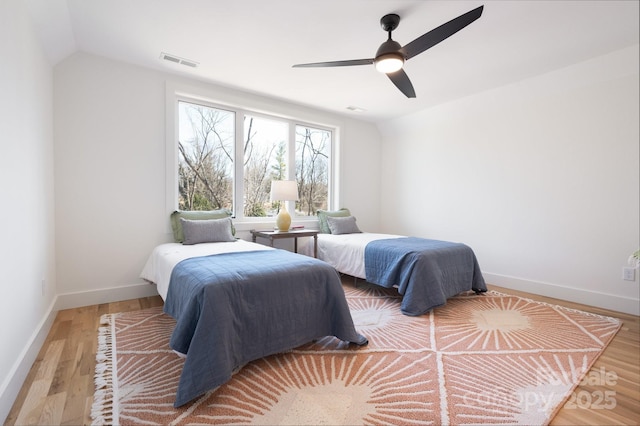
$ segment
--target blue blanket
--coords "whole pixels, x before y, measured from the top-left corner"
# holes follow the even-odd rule
[[[365,272],[367,281],[386,287],[398,286],[398,291],[403,297],[401,309],[404,314],[418,316],[446,303],[447,298],[468,290],[483,292],[487,289],[475,255],[471,248],[463,244],[411,237],[371,241],[365,248]]]
[[[268,355],[284,352],[321,337],[332,335],[342,340],[359,344],[367,344],[367,339],[355,331],[339,276],[331,266],[319,260],[282,250],[259,251],[221,254],[187,259],[177,264],[172,272],[164,312],[178,320],[170,341],[171,349],[187,355],[181,376],[174,406],[178,407],[228,381],[234,372],[249,362]]]

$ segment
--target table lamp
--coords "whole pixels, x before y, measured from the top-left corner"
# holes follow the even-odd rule
[[[285,232],[290,229],[291,221],[291,217],[286,208],[286,201],[294,201],[298,200],[298,193],[296,181],[288,180],[284,180],[280,181],[271,181],[271,201],[281,201],[281,207],[276,219],[276,226],[279,231]]]

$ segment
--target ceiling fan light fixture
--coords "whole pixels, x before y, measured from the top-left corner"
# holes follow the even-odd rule
[[[386,74],[395,72],[399,70],[403,67],[404,62],[404,58],[401,54],[393,52],[394,53],[389,53],[383,54],[375,58],[375,64],[376,70],[382,73]]]

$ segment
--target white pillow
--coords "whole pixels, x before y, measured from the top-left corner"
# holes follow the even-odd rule
[[[332,217],[328,216],[326,220],[331,233],[337,235],[342,234],[361,233],[356,223],[356,218],[352,216],[344,217]]]
[[[232,234],[232,225],[231,218],[200,220],[191,220],[180,218],[184,237],[183,245],[191,245],[200,243],[217,242],[231,242],[236,240]]]

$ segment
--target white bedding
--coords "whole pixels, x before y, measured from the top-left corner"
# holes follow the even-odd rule
[[[242,240],[237,240],[233,242],[226,242],[206,243],[191,245],[184,245],[180,243],[168,243],[162,244],[154,248],[147,261],[139,277],[156,284],[158,292],[164,301],[166,298],[171,274],[175,265],[181,261],[189,258],[231,252],[240,252],[262,250],[274,250],[271,247]]]
[[[359,233],[336,235],[324,233],[318,234],[318,246],[317,257],[333,266],[336,270],[342,273],[363,279],[365,279],[365,275],[364,254],[366,245],[370,242],[376,240],[396,238],[406,238],[406,236],[364,232]],[[308,245],[305,245],[300,252],[308,255],[313,256],[313,240],[311,240]]]

